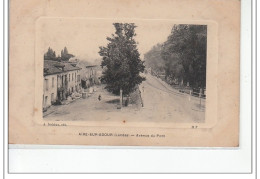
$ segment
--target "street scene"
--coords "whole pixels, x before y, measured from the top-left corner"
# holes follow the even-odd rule
[[[52,106],[44,114],[45,119],[54,121],[67,120],[71,121],[80,120],[84,120],[88,121],[95,120],[109,120],[113,121],[115,115],[119,116],[123,113],[126,115],[131,115],[133,123],[139,121],[137,120],[156,122],[181,122],[185,123],[198,122],[204,122],[205,118],[205,99],[202,99],[200,104],[200,99],[196,97],[181,93],[174,89],[163,81],[149,74],[146,74],[147,80],[141,85],[140,90],[143,90],[142,97],[137,96],[134,104],[129,104],[128,106],[121,109],[117,109],[117,105],[119,104],[119,97],[115,95],[112,95],[106,91],[102,85],[95,87],[95,92],[85,99],[81,98],[71,102],[72,103],[66,105]],[[99,95],[101,96],[101,100],[97,100]],[[143,108],[142,105],[142,99],[143,101]]]
[[[173,25],[169,26],[163,42],[157,41],[146,51],[139,47],[138,34],[137,30],[139,26],[134,23],[114,23],[109,25],[111,28],[112,34],[104,36],[106,43],[99,44],[96,48],[98,50],[95,55],[92,49],[93,57],[84,57],[77,54],[73,49],[68,46],[62,47],[60,53],[56,53],[56,48],[50,46],[46,48],[44,56],[43,83],[43,94],[42,98],[43,118],[47,121],[115,121],[126,116],[133,122],[139,122],[192,123],[205,123],[206,97],[206,53],[207,27],[204,25]]]

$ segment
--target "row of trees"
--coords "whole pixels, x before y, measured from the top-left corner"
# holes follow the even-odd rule
[[[165,62],[162,57],[161,54],[162,48],[162,44],[158,44],[154,46],[153,46],[151,50],[149,51],[144,55],[145,63],[146,68],[151,68],[156,73],[164,72],[165,68]]]
[[[100,47],[99,53],[102,58],[101,66],[104,68],[102,78],[101,77],[102,82],[106,83],[106,89],[111,92],[115,94],[119,94],[120,90],[123,90],[123,95],[126,95],[130,93],[135,90],[136,86],[146,79],[140,76],[140,72],[144,72],[144,62],[140,60],[140,55],[137,49],[137,43],[134,38],[136,35],[135,31],[136,25],[132,23],[114,23],[115,33],[111,37],[107,37],[108,45]]]
[[[70,54],[67,49],[67,47],[63,47],[65,48],[61,50],[61,56],[58,55],[56,58],[56,53],[53,49],[49,47],[47,52],[44,55],[44,60],[48,60],[61,61],[67,61],[71,58],[75,56],[71,54]]]
[[[146,65],[154,70],[160,71],[164,71],[167,79],[176,79],[180,82],[182,81],[185,83],[189,82],[189,85],[193,87],[200,87],[202,88],[206,86],[206,67],[207,45],[207,26],[203,25],[174,25],[172,29],[171,33],[168,37],[167,41],[162,44],[158,44],[145,54]],[[160,64],[156,66],[152,66],[158,64]],[[149,65],[151,63],[154,65]],[[156,63],[153,62],[156,61]]]

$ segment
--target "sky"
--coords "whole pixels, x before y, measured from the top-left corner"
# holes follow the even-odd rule
[[[165,42],[170,33],[174,23],[170,21],[160,20],[134,20],[96,19],[74,18],[44,18],[39,20],[38,20],[37,24],[40,31],[41,36],[40,43],[43,52],[46,52],[49,46],[55,51],[56,51],[56,55],[60,55],[60,51],[66,46],[69,52],[82,60],[95,61],[93,60],[101,58],[98,53],[100,46],[106,46],[108,42],[106,38],[115,32],[115,27],[114,29],[113,23],[117,22],[126,23],[133,23],[137,26],[135,30],[137,35],[136,35],[135,39],[138,43],[138,49],[142,59],[143,55],[147,52],[155,45],[159,43]]]

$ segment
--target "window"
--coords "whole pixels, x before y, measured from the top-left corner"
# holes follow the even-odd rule
[[[70,73],[69,75],[69,82],[70,80]]]
[[[48,91],[48,79],[45,79],[45,85],[46,89],[45,87],[46,91]]]
[[[54,102],[54,93],[52,93],[51,96],[51,102]]]
[[[45,96],[45,107],[46,107],[48,103],[47,104],[48,100],[48,96]]]
[[[75,74],[72,74],[72,82],[73,80],[73,75]]]
[[[52,77],[52,87],[54,87],[54,77]]]

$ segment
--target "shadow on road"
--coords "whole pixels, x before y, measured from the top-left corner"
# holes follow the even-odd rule
[[[114,99],[112,100],[106,101],[106,103],[113,104],[117,104],[121,101],[118,99]]]

